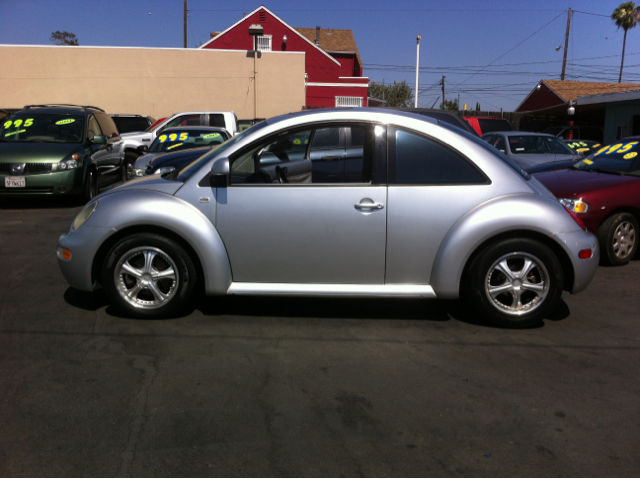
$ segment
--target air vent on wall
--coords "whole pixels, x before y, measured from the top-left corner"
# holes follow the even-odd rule
[[[264,23],[266,20],[266,12],[262,11],[259,14],[259,19],[260,23]]]

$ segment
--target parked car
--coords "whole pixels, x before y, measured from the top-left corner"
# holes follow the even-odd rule
[[[592,155],[577,163],[570,169],[544,173],[535,175],[563,204],[574,211],[584,223],[588,229],[597,235],[601,246],[603,262],[614,265],[627,264],[636,254],[640,240],[640,231],[638,225],[640,221],[640,138],[633,141],[624,141],[603,147]]]
[[[223,143],[230,138],[230,134],[224,128],[202,127],[194,127],[184,128],[167,128],[162,133],[152,144],[147,153],[139,157],[135,162],[129,177],[137,177],[168,172],[185,167],[198,157]]]
[[[155,119],[149,116],[145,116],[134,114],[110,114],[116,125],[120,134],[134,132],[143,132],[156,123]]]
[[[174,127],[208,126],[224,128],[233,136],[238,132],[237,117],[233,111],[225,112],[219,112],[209,111],[207,112],[186,112],[174,114],[147,131],[136,133],[126,133],[122,135],[125,151],[125,160],[128,165],[132,165],[139,156],[144,153],[142,146],[149,147],[152,143],[164,129]]]
[[[565,139],[564,142],[568,146],[578,155],[585,157],[590,155],[599,149],[602,145],[598,142],[590,140],[569,140]]]
[[[451,110],[432,109],[403,107],[385,107],[381,109],[388,109],[398,111],[402,111],[432,118],[459,128],[475,136],[479,136],[475,129],[463,118],[459,111]]]
[[[99,190],[123,179],[126,174],[123,161],[124,153],[118,131],[112,119],[100,108],[88,106],[62,105],[31,105],[16,113],[0,125],[0,196],[37,195],[82,195],[87,202],[96,195]]]
[[[464,120],[468,122],[473,129],[481,136],[487,133],[494,132],[498,132],[513,131],[514,129],[510,122],[506,119],[502,118],[482,116],[475,117],[473,116],[463,116]]]
[[[535,167],[547,170],[552,169],[566,168],[581,157],[560,140],[552,135],[546,134],[526,132],[493,132],[483,135],[482,139],[503,153],[523,168],[528,171]]]
[[[133,180],[94,199],[79,213],[68,232],[59,237],[57,255],[63,275],[72,287],[89,291],[100,281],[111,303],[125,314],[148,318],[174,315],[191,303],[199,283],[208,295],[276,295],[451,298],[464,297],[476,310],[502,326],[523,327],[535,324],[555,307],[564,289],[576,294],[586,288],[596,271],[599,254],[597,239],[585,230],[578,217],[560,204],[543,186],[506,157],[477,138],[441,121],[408,113],[367,108],[306,111],[265,120],[204,155],[180,171]],[[344,128],[350,129],[351,145],[343,156],[336,155],[333,140],[342,138]]]
[[[565,126],[562,125],[558,126],[552,126],[545,129],[544,133],[551,134],[559,138],[574,140],[590,140],[601,143],[603,143],[604,133],[602,128],[595,126]]]

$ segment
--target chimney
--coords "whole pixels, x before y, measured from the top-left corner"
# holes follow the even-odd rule
[[[316,38],[315,43],[316,45],[320,45],[320,31],[321,27],[319,26],[317,26],[316,29]]]

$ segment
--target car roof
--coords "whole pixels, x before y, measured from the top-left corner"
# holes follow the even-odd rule
[[[22,114],[22,113],[31,115],[46,114],[78,115],[83,116],[87,115],[90,113],[101,113],[101,111],[92,109],[85,109],[81,107],[38,107],[36,108],[25,108],[15,113],[18,114]]]
[[[268,125],[273,125],[283,121],[298,118],[313,116],[324,116],[328,113],[339,113],[343,116],[349,116],[348,113],[354,113],[354,118],[359,118],[361,113],[373,114],[373,116],[386,115],[392,115],[405,117],[422,120],[433,124],[437,124],[437,120],[421,115],[398,110],[366,107],[355,107],[351,108],[326,108],[301,111],[278,116],[265,120]],[[340,122],[340,117],[335,119]]]

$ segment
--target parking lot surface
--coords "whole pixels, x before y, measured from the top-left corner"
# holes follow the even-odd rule
[[[0,469],[2,476],[637,476],[640,469],[640,260],[619,268],[601,268],[587,291],[574,296],[564,293],[562,306],[541,327],[525,330],[491,328],[457,302],[397,299],[353,300],[286,298],[202,298],[189,316],[163,321],[136,320],[117,316],[102,292],[86,293],[69,288],[59,271],[55,255],[56,237],[67,229],[80,207],[63,201],[0,202],[0,431]]]

